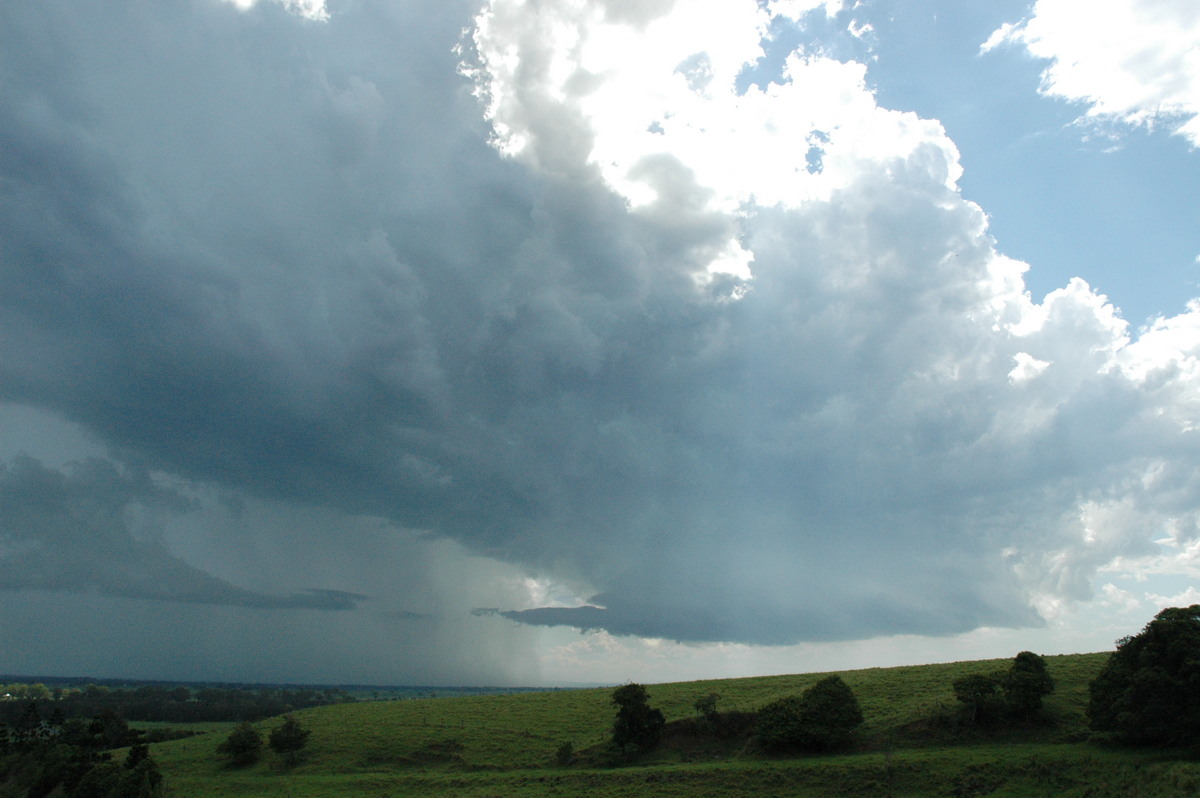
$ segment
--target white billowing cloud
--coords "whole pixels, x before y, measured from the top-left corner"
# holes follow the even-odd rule
[[[1052,61],[1043,74],[1042,93],[1088,104],[1089,119],[1112,119],[1135,125],[1165,125],[1200,147],[1200,8],[1191,0],[1114,0],[1100,4],[1077,0],[1038,0],[1030,16],[1018,24],[1009,23],[996,30],[983,46],[984,52],[1005,43],[1021,44],[1034,56]]]
[[[722,553],[721,569],[741,575],[741,599],[762,608],[773,602],[753,596],[756,577],[785,605],[805,606],[812,594],[785,588],[784,570],[821,552],[835,563],[870,537],[863,529],[897,522],[886,495],[953,504],[942,521],[922,520],[941,542],[922,547],[928,565],[960,545],[986,557],[1000,595],[1004,571],[1016,576],[1026,599],[1047,618],[1063,614],[1066,602],[1087,600],[1096,570],[1121,557],[1148,557],[1156,537],[1188,511],[1166,503],[1152,472],[1187,468],[1196,444],[1170,445],[1171,437],[1192,429],[1189,317],[1164,320],[1135,342],[1113,306],[1079,278],[1034,304],[1020,279],[1025,267],[994,252],[982,213],[957,194],[958,153],[937,123],[879,107],[863,81],[863,66],[800,52],[789,57],[783,83],[736,93],[735,75],[760,54],[758,39],[777,7],[730,3],[713,39],[685,1],[635,25],[605,17],[598,6],[561,2],[538,7],[496,1],[478,17],[476,83],[501,152],[538,169],[585,182],[598,175],[650,224],[668,225],[697,210],[730,220],[747,283],[704,349],[715,375],[736,363],[742,379],[686,398],[677,417],[739,452],[740,478],[723,471],[721,480],[761,488],[766,462],[800,480],[799,497],[778,505],[788,524],[701,501],[692,527],[678,531],[673,550],[687,562],[705,563],[722,524],[738,527],[747,547],[771,553],[769,562],[746,551]],[[652,577],[626,571],[633,583],[601,592],[595,601],[627,621],[620,631],[654,634],[655,624],[623,601]],[[601,625],[601,610],[551,607],[513,615],[529,622]],[[807,462],[857,475],[857,484],[815,487]],[[814,537],[839,536],[841,553],[814,544]],[[910,483],[896,475],[907,467],[923,475]],[[671,444],[700,459],[686,437]],[[1008,501],[1025,508],[1012,516],[997,508]],[[561,30],[568,36],[532,36],[529,31]],[[634,426],[641,447],[656,438]],[[841,491],[860,494],[837,510]],[[678,576],[680,593],[700,589]],[[898,534],[914,543],[919,533],[914,527]],[[892,583],[897,594],[921,589]]]
[[[822,7],[832,16],[838,3],[773,4],[768,12],[751,0],[714,5],[696,0],[679,0],[652,18],[635,24],[606,14],[604,3],[550,2],[533,9],[523,3],[491,2],[478,15],[473,38],[479,62],[471,69],[501,151],[550,172],[582,176],[594,170],[636,210],[719,214],[734,217],[745,204],[796,206],[806,200],[826,198],[867,171],[922,150],[922,163],[941,184],[954,185],[960,174],[956,150],[937,123],[878,107],[865,84],[865,65],[840,62],[817,53],[794,53],[788,60],[782,82],[737,93],[736,80],[741,71],[760,56],[771,12],[796,18]],[[732,234],[713,253],[707,270],[747,276],[750,257]]]

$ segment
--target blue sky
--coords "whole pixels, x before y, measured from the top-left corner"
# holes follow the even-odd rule
[[[1004,23],[1017,23],[1030,13],[1030,3],[866,2],[853,10],[875,29],[865,41],[845,34],[838,18],[797,25],[783,25],[778,47],[782,54],[803,41],[835,42],[838,57],[860,59],[869,65],[869,82],[882,106],[913,111],[940,121],[961,151],[964,174],[960,182],[965,196],[981,205],[989,215],[991,232],[1005,253],[1031,264],[1024,280],[1037,299],[1079,275],[1112,300],[1136,328],[1155,316],[1176,314],[1198,293],[1200,245],[1200,165],[1192,144],[1180,137],[1128,126],[1093,132],[1074,124],[1086,108],[1083,103],[1037,93],[1047,61],[1011,44],[982,54],[981,45]]]
[[[1104,649],[1170,604],[1200,602],[1200,305],[1200,197],[1199,15],[1188,0],[1023,3],[635,0],[464,0],[444,3],[182,0],[151,4],[47,0],[0,11],[0,672],[252,681],[535,684],[673,680]]]

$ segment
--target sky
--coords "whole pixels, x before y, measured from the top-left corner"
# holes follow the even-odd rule
[[[1191,0],[1034,1],[842,0],[154,0],[0,4],[0,673],[255,682],[526,686],[669,681],[1105,650],[1165,607],[1200,603],[1200,8]]]

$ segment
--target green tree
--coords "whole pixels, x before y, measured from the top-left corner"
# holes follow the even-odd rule
[[[801,710],[805,723],[808,746],[821,750],[843,748],[851,742],[854,733],[864,720],[857,698],[841,678],[835,675],[823,679],[801,694]]]
[[[131,744],[136,740],[137,734],[129,728],[128,723],[111,709],[105,708],[96,714],[89,723],[88,731],[97,747],[108,749],[123,747]]]
[[[24,745],[30,745],[39,741],[42,724],[42,720],[39,712],[36,703],[31,701],[26,706],[15,727],[15,741]]]
[[[124,767],[131,770],[143,761],[150,758],[149,746],[145,743],[138,743],[130,746],[124,763]]]
[[[1001,693],[1002,675],[977,673],[960,677],[952,682],[955,697],[962,705],[963,717],[968,724],[985,724],[993,722],[999,717],[1003,704]]]
[[[295,763],[301,750],[306,746],[310,734],[309,730],[303,729],[299,721],[293,715],[289,714],[285,717],[282,725],[272,730],[269,735],[269,744],[272,750],[283,756],[290,765]]]
[[[1043,658],[1031,652],[1023,651],[1016,656],[1010,669],[1001,680],[1001,687],[1004,695],[1005,707],[1008,713],[1017,718],[1028,719],[1037,716],[1042,708],[1043,697],[1053,691],[1054,684]]]
[[[1093,730],[1112,732],[1129,743],[1167,745],[1200,743],[1200,604],[1184,608],[1165,608],[1137,635],[1122,639],[1089,689],[1088,717]]]
[[[137,762],[133,767],[127,767],[121,775],[115,789],[109,794],[109,798],[157,798],[165,794],[164,780],[160,770],[152,758],[146,757]]]
[[[98,764],[86,773],[69,794],[74,798],[107,798],[118,789],[123,773],[122,768],[114,762],[106,761]]]
[[[217,746],[217,753],[227,758],[233,766],[245,766],[254,763],[260,758],[263,746],[263,741],[259,732],[248,722],[241,722],[230,734],[227,739]]]
[[[846,747],[853,739],[853,735],[864,719],[856,696],[839,676],[830,676],[813,685],[800,696],[785,697],[769,704],[759,711],[755,729],[755,739],[767,751],[780,752],[799,750],[832,750]]]
[[[617,688],[612,695],[612,703],[618,707],[613,727],[612,740],[613,744],[624,753],[632,749],[638,751],[645,751],[655,747],[665,726],[665,718],[661,710],[650,707],[648,702],[649,696],[644,686],[634,683],[630,683]]]
[[[720,697],[719,694],[711,693],[697,699],[694,703],[694,707],[698,715],[710,723],[715,721],[718,717],[717,704]]]
[[[805,738],[800,699],[798,696],[787,696],[767,704],[757,714],[754,737],[758,744],[767,751],[778,753],[800,748]]]

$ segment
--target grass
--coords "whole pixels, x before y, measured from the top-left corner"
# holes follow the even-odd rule
[[[865,670],[839,673],[857,695],[866,718],[856,750],[843,755],[779,759],[766,758],[743,751],[744,739],[698,741],[686,732],[696,698],[717,692],[720,712],[752,711],[781,696],[798,694],[827,674],[817,674],[650,685],[650,699],[675,724],[662,746],[635,766],[598,768],[614,714],[608,689],[331,705],[295,713],[312,734],[300,764],[288,769],[272,753],[250,768],[229,769],[215,753],[224,731],[152,746],[175,796],[489,796],[552,795],[565,796],[718,795],[733,796],[922,795],[1069,796],[1194,795],[1200,792],[1200,765],[1156,753],[1110,748],[1087,742],[1085,707],[1087,685],[1105,661],[1106,653],[1045,658],[1058,689],[1046,700],[1049,723],[1002,731],[963,730],[950,720],[955,704],[950,683],[961,674],[1004,669],[1010,660]],[[578,757],[570,767],[553,764],[557,748],[570,741]],[[264,737],[279,719],[257,724]]]

